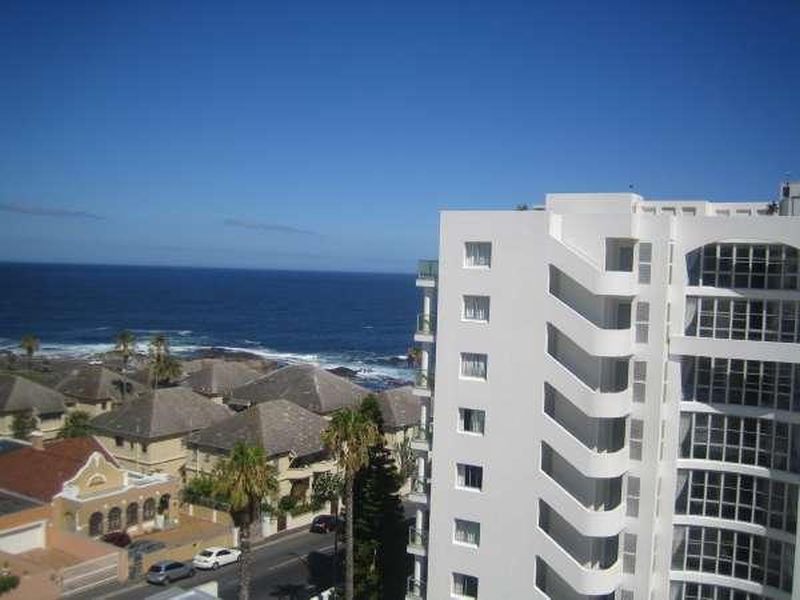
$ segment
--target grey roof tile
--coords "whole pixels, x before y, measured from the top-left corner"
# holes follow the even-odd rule
[[[421,415],[421,399],[413,394],[411,386],[403,386],[382,391],[377,397],[385,429],[401,429],[419,424]]]
[[[189,445],[216,451],[228,452],[239,442],[260,446],[264,449],[267,456],[276,456],[289,453],[295,456],[306,456],[326,451],[320,436],[329,423],[326,419],[287,400],[280,399],[261,403],[190,436],[188,441]]]
[[[96,417],[90,422],[96,430],[117,436],[150,439],[169,437],[203,429],[230,416],[231,412],[228,408],[184,387],[159,388],[128,402],[118,408]]]
[[[65,412],[64,396],[57,391],[23,377],[9,374],[0,374],[0,412],[5,414],[30,410],[35,410],[41,414]]]
[[[280,399],[285,399],[318,414],[329,414],[341,408],[356,405],[370,392],[346,379],[345,379],[313,365],[301,364],[284,367],[234,390],[231,395],[234,403],[248,405]]]

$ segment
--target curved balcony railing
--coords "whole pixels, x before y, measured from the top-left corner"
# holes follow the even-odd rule
[[[417,278],[419,279],[436,281],[438,278],[438,260],[418,260]]]
[[[605,569],[587,567],[580,564],[547,533],[542,532],[541,541],[537,550],[543,559],[578,593],[589,596],[600,596],[613,593],[622,584],[622,560],[619,559],[609,567]]]
[[[423,335],[431,335],[435,334],[436,326],[436,317],[432,314],[418,314],[417,317],[416,333]]]
[[[433,433],[432,423],[430,423],[426,426],[422,424],[414,433],[410,442],[412,448],[425,451],[429,450],[431,446]]]
[[[415,386],[420,389],[421,389],[433,392],[435,380],[434,374],[428,371],[418,370],[415,376]]]
[[[419,549],[423,549],[427,548],[428,536],[427,530],[419,529],[413,525],[409,528],[408,541],[408,545]]]
[[[415,578],[413,575],[408,577],[407,584],[406,600],[424,600],[425,596],[425,582]]]
[[[418,476],[412,478],[410,482],[409,500],[417,503],[424,504],[428,502],[428,497],[430,486],[428,478],[422,478]]]
[[[596,418],[617,418],[627,416],[632,411],[632,388],[628,387],[622,391],[608,392],[593,389],[587,385],[576,375],[551,355],[547,354],[544,359],[546,374],[546,380],[571,402],[588,416]]]
[[[598,452],[585,446],[581,441],[550,416],[544,414],[543,440],[586,477],[595,478],[612,478],[619,477],[626,473],[629,467],[629,449],[625,446],[615,452]]]

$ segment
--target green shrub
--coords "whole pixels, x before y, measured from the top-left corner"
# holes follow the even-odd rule
[[[0,594],[10,591],[18,587],[20,581],[18,576],[9,574],[7,575],[0,575]]]

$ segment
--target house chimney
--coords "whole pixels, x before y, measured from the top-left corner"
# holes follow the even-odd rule
[[[30,443],[32,448],[36,450],[44,450],[44,440],[43,433],[38,430],[34,430],[29,434],[28,439]]]

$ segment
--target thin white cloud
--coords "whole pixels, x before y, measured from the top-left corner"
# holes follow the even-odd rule
[[[320,236],[318,232],[280,224],[268,223],[228,218],[223,222],[226,226],[279,233],[298,235]]]
[[[58,208],[53,208],[16,203],[10,203],[2,202],[0,205],[0,211],[33,216],[51,217],[60,218],[79,219],[104,220],[104,217],[91,212],[81,210]]]

